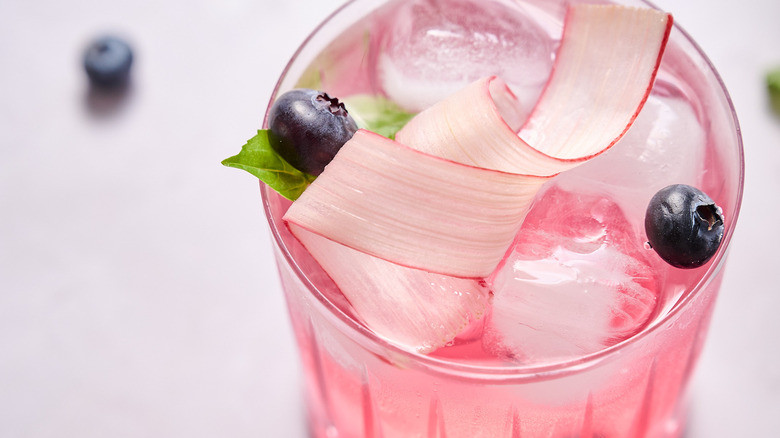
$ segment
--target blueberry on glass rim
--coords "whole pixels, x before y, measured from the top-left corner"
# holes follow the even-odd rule
[[[343,103],[323,92],[310,89],[294,89],[283,94],[275,102],[268,114],[269,136],[272,146],[276,152],[297,169],[315,176],[319,175],[333,158],[343,144],[347,142],[357,130],[357,125],[347,111]]]
[[[100,88],[120,88],[127,83],[133,59],[133,51],[129,44],[120,38],[112,36],[102,36],[91,42],[84,53],[83,64],[91,84]]]
[[[645,217],[645,229],[651,248],[667,263],[678,268],[689,269],[700,267],[712,258],[720,245],[724,231],[724,223],[722,211],[711,198],[697,188],[682,184],[675,184],[664,188],[657,192],[649,202]]]

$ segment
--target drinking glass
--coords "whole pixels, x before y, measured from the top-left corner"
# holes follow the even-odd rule
[[[675,23],[657,79],[674,85],[674,89],[691,105],[707,138],[701,186],[722,208],[726,227],[721,247],[708,265],[685,279],[688,285],[648,326],[630,338],[598,352],[552,364],[527,365],[508,363],[494,365],[476,364],[406,351],[379,337],[357,321],[345,299],[338,293],[322,270],[289,233],[281,218],[290,203],[261,184],[262,197],[273,241],[276,260],[304,370],[305,390],[310,435],[317,438],[518,437],[679,437],[684,431],[687,387],[707,332],[742,197],[744,163],[738,122],[726,90],[716,71],[694,41]],[[295,53],[277,83],[271,103],[280,93],[298,87],[320,88],[335,96],[382,92],[375,67],[392,8],[407,0],[352,0],[341,7],[316,28]],[[562,26],[567,0],[505,0],[502,4],[534,12],[554,32]],[[641,0],[621,0],[614,3],[644,7],[654,7]],[[482,5],[502,0],[482,0]]]

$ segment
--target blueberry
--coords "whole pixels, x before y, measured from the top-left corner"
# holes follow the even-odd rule
[[[672,266],[688,269],[703,266],[716,252],[724,234],[724,222],[721,208],[717,206],[711,198],[697,188],[682,184],[676,184],[662,189],[653,196],[647,208],[645,219],[645,230],[650,244],[660,257]]]
[[[91,83],[100,88],[118,88],[124,86],[127,82],[133,59],[133,52],[129,44],[119,38],[111,36],[103,36],[93,41],[87,48],[84,54],[83,61],[84,67]]]
[[[345,108],[343,103],[323,92],[309,89],[294,89],[280,96],[271,109],[268,116],[269,134],[273,149],[297,169],[315,176],[319,175],[336,154],[343,144],[347,142],[357,130],[357,126]]]

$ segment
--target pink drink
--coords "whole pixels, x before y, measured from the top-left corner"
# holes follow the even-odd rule
[[[275,253],[305,371],[305,384],[311,434],[315,437],[678,437],[684,429],[686,387],[702,346],[720,282],[726,249],[737,217],[742,190],[742,153],[736,118],[718,76],[689,38],[675,27],[650,99],[628,135],[607,154],[551,180],[538,196],[509,257],[488,281],[493,289],[493,310],[448,345],[428,355],[407,352],[381,339],[356,321],[348,302],[315,261],[288,232],[281,219],[290,203],[263,186],[265,209],[276,241]],[[507,1],[357,1],[350,2],[320,26],[295,55],[277,87],[276,94],[295,87],[319,88],[341,98],[364,93],[384,95],[413,111],[486,74],[501,74],[530,110],[544,85],[560,35],[566,3],[547,0]],[[702,188],[723,208],[727,229],[720,251],[706,266],[692,270],[672,269],[644,246],[643,220],[647,202],[654,192],[671,183],[686,183]],[[415,32],[424,32],[437,46],[429,47],[411,40]],[[458,32],[465,30],[479,41],[460,48]],[[436,66],[429,71],[419,61],[429,61]],[[619,3],[647,7],[640,0]],[[440,53],[456,53],[453,61]]]

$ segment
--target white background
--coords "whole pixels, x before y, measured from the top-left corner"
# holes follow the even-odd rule
[[[303,38],[341,0],[106,1],[0,0],[0,437],[303,437],[305,433],[295,352],[263,222],[257,182],[249,174],[221,167],[218,161],[236,152],[258,127],[276,77]],[[674,14],[677,22],[697,40],[719,70],[732,95],[743,129],[748,173],[744,203],[710,337],[694,383],[690,438],[773,437],[780,411],[780,351],[774,335],[780,330],[778,268],[780,202],[780,119],[769,112],[764,77],[769,68],[780,65],[780,1],[661,0],[656,3]],[[89,38],[103,31],[115,31],[131,40],[137,52],[132,91],[107,112],[95,111],[79,59]]]

